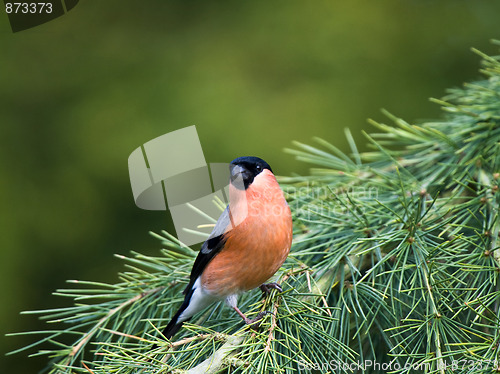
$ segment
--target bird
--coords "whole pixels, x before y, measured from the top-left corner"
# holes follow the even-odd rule
[[[249,156],[235,158],[229,165],[230,180],[229,185],[229,203],[217,221],[209,237],[202,245],[193,265],[188,284],[184,291],[184,301],[161,334],[167,339],[171,339],[192,316],[214,303],[223,300],[240,315],[244,322],[254,328],[268,311],[259,313],[255,319],[250,319],[241,312],[237,305],[238,295],[258,287],[267,294],[273,289],[282,290],[278,283],[266,283],[277,271],[287,258],[291,247],[293,234],[291,210],[269,164],[261,158]]]

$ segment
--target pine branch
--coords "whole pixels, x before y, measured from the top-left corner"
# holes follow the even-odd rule
[[[79,354],[95,333],[111,318],[117,313],[118,313],[132,304],[140,300],[140,299],[156,293],[162,290],[165,287],[157,287],[157,288],[143,292],[124,302],[115,308],[112,309],[93,326],[83,337],[71,350],[68,356],[68,360],[75,356]],[[126,334],[121,334],[124,336],[129,336]]]
[[[231,336],[222,347],[217,350],[213,355],[195,367],[191,369],[186,372],[188,374],[213,374],[218,373],[221,369],[225,368],[232,357],[234,357],[236,352],[238,348],[244,340],[244,336]]]

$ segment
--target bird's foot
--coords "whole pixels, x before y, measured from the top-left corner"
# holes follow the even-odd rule
[[[261,291],[265,294],[270,294],[273,289],[274,289],[280,292],[283,292],[283,290],[279,284],[275,282],[271,282],[273,283],[262,284],[260,287]]]
[[[265,315],[269,314],[273,314],[272,312],[268,311],[262,311],[261,313],[260,311],[254,319],[250,319],[246,317],[245,318],[244,320],[246,324],[250,326],[251,329],[256,330],[260,327],[261,321]]]

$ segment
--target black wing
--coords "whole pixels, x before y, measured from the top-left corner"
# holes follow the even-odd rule
[[[207,240],[203,243],[193,266],[190,277],[190,281],[183,294],[188,294],[196,280],[201,274],[208,264],[214,257],[224,246],[226,240],[225,233],[230,223],[229,211],[229,207],[226,208],[219,218],[212,232]]]

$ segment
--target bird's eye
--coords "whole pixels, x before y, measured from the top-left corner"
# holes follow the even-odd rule
[[[260,172],[261,170],[262,172],[262,166],[260,165],[256,165],[256,170]]]

